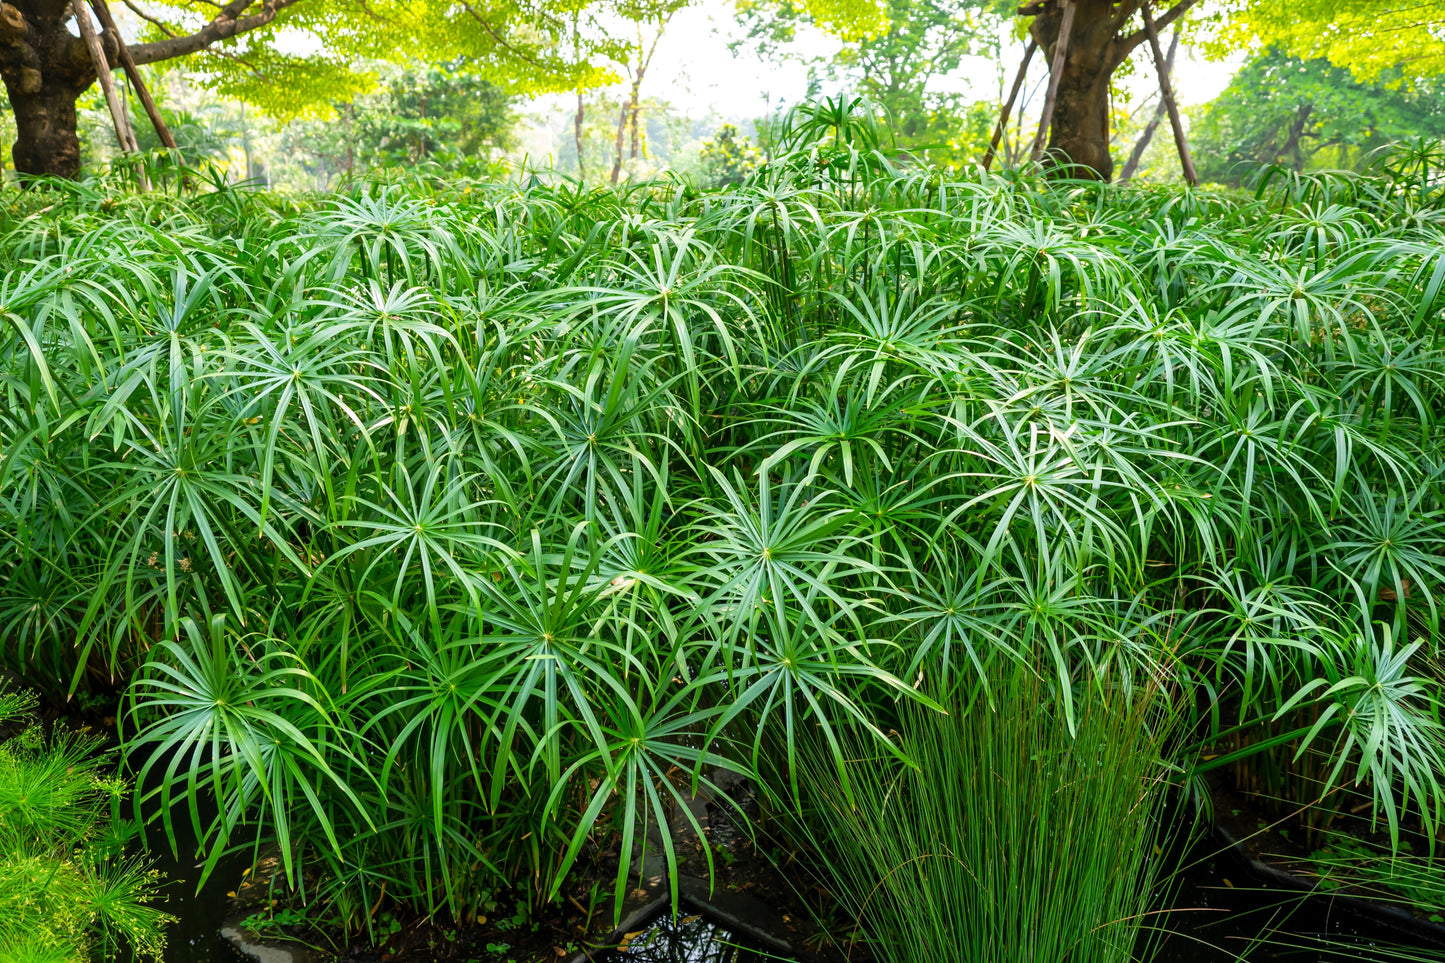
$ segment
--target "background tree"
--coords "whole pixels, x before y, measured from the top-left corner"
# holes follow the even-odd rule
[[[1348,68],[1359,80],[1372,80],[1388,70],[1406,69],[1407,77],[1427,77],[1445,70],[1445,43],[1438,28],[1445,20],[1445,0],[1430,0],[1404,5],[1383,4],[1375,0],[1297,0],[1288,4],[1261,0],[1226,0],[1206,7],[1213,30],[1210,44],[1217,53],[1250,45],[1276,43],[1293,56],[1324,59],[1335,66]],[[1108,180],[1114,165],[1108,149],[1109,79],[1148,38],[1141,14],[1143,0],[1073,0],[1073,22],[1058,87],[1058,99],[1051,123],[1048,148]],[[1019,9],[1029,19],[1028,30],[1052,63],[1064,18],[1065,0],[1039,0]],[[1198,0],[1151,4],[1155,26],[1160,33],[1196,6]]]
[[[973,101],[960,92],[939,89],[939,81],[958,70],[966,56],[1000,57],[999,40],[1005,20],[992,0],[887,0],[885,27],[844,45],[834,56],[809,61],[818,79],[845,84],[887,110],[898,146],[924,153],[934,162],[958,164],[976,156],[997,111],[994,101]],[[807,8],[791,1],[741,0],[738,10],[747,28],[747,37],[733,46],[752,48],[765,55],[785,55],[800,26],[818,22],[818,18]]]
[[[1232,184],[1259,164],[1283,164],[1295,169],[1352,166],[1365,154],[1388,143],[1412,136],[1445,137],[1445,110],[1440,83],[1424,79],[1407,85],[1399,68],[1382,73],[1376,81],[1358,81],[1347,68],[1338,67],[1321,58],[1303,60],[1273,46],[1246,63],[1222,95],[1199,112],[1196,128],[1202,175],[1211,180]]]
[[[713,187],[741,183],[763,163],[764,155],[748,136],[741,134],[734,124],[723,124],[716,135],[701,144],[699,164],[703,176]]]
[[[619,57],[614,54],[628,81],[628,92],[619,113],[610,182],[616,184],[620,178],[624,162],[624,144],[630,128],[630,158],[634,166],[645,154],[645,128],[639,125],[642,103],[642,85],[668,27],[675,14],[690,5],[694,0],[621,0],[615,11],[627,24],[628,40]]]
[[[1057,98],[1049,128],[1047,148],[1061,158],[1108,181],[1114,167],[1110,147],[1109,98],[1111,77],[1149,38],[1141,13],[1142,0],[1072,0],[1072,21],[1057,87]],[[1052,70],[1068,4],[1063,0],[1041,0],[1019,10],[1030,19],[1027,32],[1038,44]],[[1152,12],[1155,28],[1162,32],[1197,4],[1197,0],[1182,0]]]
[[[330,112],[332,102],[348,100],[375,84],[374,75],[355,66],[368,60],[444,62],[467,58],[478,74],[514,92],[565,90],[612,80],[605,67],[594,67],[590,49],[567,46],[569,22],[544,3],[526,4],[512,0],[434,8],[395,0],[234,0],[219,9],[208,0],[150,0],[144,8],[125,1],[146,23],[147,41],[129,45],[132,58],[141,65],[191,57],[218,93],[255,104],[279,118]],[[68,30],[74,8],[62,0],[0,0],[0,69],[18,130],[13,153],[16,169],[27,174],[77,175],[80,163],[75,101],[96,81],[96,69],[83,42]],[[317,54],[288,53],[302,44],[277,45],[281,32],[307,38]],[[101,40],[108,59],[114,64],[120,38],[108,31]]]
[[[428,166],[447,171],[463,171],[490,162],[515,142],[515,99],[497,84],[464,69],[427,68],[392,72],[389,78],[376,90],[334,105],[335,119],[306,121],[289,125],[283,139],[285,153],[300,159],[321,186],[337,174],[360,167]]]

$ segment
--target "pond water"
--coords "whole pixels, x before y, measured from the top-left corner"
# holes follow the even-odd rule
[[[151,841],[156,866],[167,878],[164,910],[179,919],[168,931],[164,963],[245,963],[246,959],[220,937],[220,928],[229,911],[230,899],[228,893],[248,863],[244,854],[224,860],[198,893],[197,884],[200,874],[199,859],[190,859],[183,840],[180,860],[171,857],[163,833]],[[181,828],[177,825],[177,836],[181,836]]]
[[[222,858],[204,886],[198,889],[204,858],[195,855],[196,839],[187,813],[178,810],[174,814],[173,827],[178,848],[174,856],[164,829],[159,820],[146,825],[146,841],[154,864],[166,880],[162,890],[165,899],[164,910],[179,920],[168,931],[164,963],[246,963],[247,958],[238,953],[231,944],[220,937],[220,928],[230,909],[230,894],[251,862],[246,853],[236,853]],[[214,810],[202,805],[200,815],[203,821],[212,817]]]
[[[1260,884],[1232,854],[1199,849],[1189,856],[1170,904],[1177,908],[1161,917],[1161,941],[1154,944],[1152,963],[1382,963],[1386,961],[1445,960],[1445,946],[1428,944],[1424,938],[1327,898]]]
[[[779,958],[767,954],[754,944],[698,914],[683,915],[674,920],[670,914],[665,914],[628,942],[627,947],[603,958],[610,963],[759,963],[763,960]]]
[[[1173,885],[1172,910],[1160,915],[1139,956],[1153,963],[1401,963],[1405,961],[1445,960],[1445,946],[1428,946],[1419,935],[1408,933],[1323,898],[1257,884],[1232,855],[1202,849],[1192,853]],[[759,963],[783,959],[699,915],[684,916],[675,921],[666,914],[629,942],[626,949],[603,958],[608,963]],[[852,953],[852,963],[867,963],[871,958],[860,946]]]
[[[1155,963],[1397,963],[1408,960],[1445,960],[1445,947],[1426,946],[1419,937],[1361,916],[1322,897],[1305,899],[1301,894],[1258,885],[1229,854],[1195,853],[1177,881],[1172,910],[1160,916],[1146,958]],[[159,867],[168,877],[166,910],[181,920],[171,931],[164,963],[244,963],[245,959],[218,935],[229,905],[229,893],[247,862],[244,853],[225,860],[198,894],[196,884],[200,870],[196,860],[186,858],[189,839],[181,839],[182,859],[171,859],[163,836],[153,827],[152,843],[159,855]],[[690,912],[675,918],[665,913],[629,941],[625,949],[603,958],[610,963],[757,963],[786,959],[698,914]],[[866,955],[855,949],[853,963],[865,963]],[[189,832],[178,823],[177,833]]]

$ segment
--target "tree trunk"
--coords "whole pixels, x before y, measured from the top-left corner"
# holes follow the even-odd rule
[[[1298,171],[1303,170],[1304,164],[1304,158],[1300,143],[1306,124],[1314,109],[1312,104],[1303,104],[1299,109],[1290,127],[1287,139],[1280,152],[1280,162],[1288,161],[1293,168]]]
[[[577,107],[574,117],[574,136],[576,145],[579,180],[585,180],[586,174],[584,153],[583,132],[585,109],[582,88],[577,89]]]
[[[630,123],[630,157],[634,164],[639,160],[640,153],[639,120],[640,107],[635,101],[631,109]]]
[[[623,161],[623,155],[627,120],[629,115],[629,102],[624,101],[622,106],[617,129],[615,148],[614,162],[611,172],[610,183],[618,184]]]
[[[0,2],[0,68],[17,125],[17,138],[11,152],[15,170],[22,175],[49,175],[72,178],[79,174],[80,157],[75,104],[78,97],[97,77],[88,47],[65,27],[71,11],[69,3],[50,0],[25,0],[23,6]],[[112,47],[115,41],[107,36],[103,42]]]
[[[17,128],[17,137],[12,149],[12,162],[17,173],[31,176],[50,175],[74,179],[80,172],[80,151],[75,103],[79,92],[57,85],[33,94],[20,92],[7,85]]]
[[[12,153],[17,171],[23,175],[51,175],[74,178],[80,170],[75,101],[98,77],[86,43],[66,29],[72,10],[69,0],[0,0],[0,72],[17,122],[18,134]],[[209,22],[194,33],[131,46],[128,50],[134,65],[145,65],[188,55],[272,23],[278,13],[299,0],[267,0],[251,15],[241,16],[256,6],[257,0],[232,0]],[[117,63],[119,36],[107,30],[100,38],[105,60]]]
[[[1047,147],[1056,164],[1076,166],[1063,169],[1108,181],[1112,174],[1113,163],[1109,148],[1109,87],[1112,74],[1146,38],[1146,30],[1141,28],[1125,34],[1140,9],[1140,0],[1074,0],[1074,17],[1058,88],[1057,101],[1051,120]],[[1062,4],[1056,0],[1039,0],[1019,11],[1034,18],[1028,30],[1052,65],[1063,18]],[[1174,5],[1154,19],[1157,30],[1165,29],[1185,15],[1200,0],[1177,0]]]
[[[1077,165],[1075,172],[1108,181],[1112,175],[1113,163],[1109,148],[1109,80],[1119,61],[1115,59],[1118,27],[1112,0],[1074,0],[1075,13],[1049,130],[1047,149],[1056,165]],[[1062,16],[1061,5],[1051,4],[1034,19],[1029,32],[1047,55],[1046,62],[1052,63],[1059,38]]]

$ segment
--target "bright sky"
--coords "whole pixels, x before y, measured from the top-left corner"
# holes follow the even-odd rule
[[[793,59],[780,62],[764,62],[752,57],[733,57],[726,44],[739,33],[731,0],[703,0],[675,16],[660,46],[656,60],[644,83],[644,94],[669,99],[681,113],[700,118],[715,113],[726,119],[750,119],[765,114],[765,101],[770,95],[775,106],[779,95],[795,99],[803,93],[807,82],[807,67]],[[1182,104],[1187,106],[1211,100],[1223,90],[1239,63],[1209,63],[1183,50],[1175,69],[1175,85]],[[949,84],[950,89],[976,89],[980,99],[999,96],[998,64],[975,57]],[[839,42],[817,31],[800,38],[795,50],[806,56],[827,55],[838,48]],[[1022,45],[1005,44],[1006,72],[1011,75],[1022,55]],[[1141,90],[1154,90],[1153,73],[1135,78]],[[1042,77],[1046,71],[1041,58],[1036,56],[1031,76]]]
[[[817,30],[801,34],[792,48],[796,56],[766,62],[745,52],[735,57],[728,48],[728,41],[743,34],[735,18],[734,0],[700,0],[673,17],[644,81],[643,95],[670,101],[676,113],[698,120],[727,121],[745,125],[801,98],[807,90],[808,68],[801,60],[831,55],[841,46],[837,40]],[[1231,62],[1211,63],[1182,47],[1175,62],[1174,85],[1182,106],[1188,107],[1215,99],[1244,61],[1243,54]],[[940,86],[982,99],[1002,99],[1001,85],[1010,82],[1023,52],[1023,45],[1012,38],[1005,40],[1002,73],[997,61],[972,57]],[[522,152],[535,159],[555,155],[559,147],[557,131],[566,129],[574,106],[571,96],[540,97],[523,111],[534,119],[522,133]],[[1030,70],[1026,116],[1036,115],[1043,98],[1040,87],[1048,72],[1042,57],[1035,56]],[[1140,99],[1157,92],[1157,79],[1149,59],[1147,69],[1137,70],[1128,83]]]

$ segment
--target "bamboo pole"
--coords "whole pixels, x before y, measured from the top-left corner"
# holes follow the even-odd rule
[[[126,116],[121,107],[111,73],[110,67],[91,19],[83,0],[72,0],[71,4],[81,37],[89,49],[116,131],[122,152],[137,152],[138,148]]]
[[[1066,59],[1069,40],[1076,10],[1074,0],[1063,0],[1063,9],[1061,25],[1051,69],[1050,79],[1039,127],[1031,152],[1031,158],[1036,162],[1041,156],[1048,136],[1060,82]]]
[[[994,159],[1013,107],[1025,82],[1026,74],[1032,58],[1038,47],[1037,42],[1031,39],[1007,99],[1002,107],[1000,116],[992,134],[990,145],[983,159],[982,166],[985,171],[989,170]]]
[[[1150,7],[1149,0],[1144,0],[1140,8],[1158,73],[1161,94],[1168,112],[1185,179],[1192,186],[1198,186],[1198,176],[1190,153],[1173,91],[1166,59],[1161,49],[1157,30]]]
[[[131,54],[110,13],[105,0],[90,0],[103,31],[112,32],[116,37],[118,46],[119,60],[160,140],[166,148],[175,150],[178,146],[162,117],[154,100],[139,72]]]

